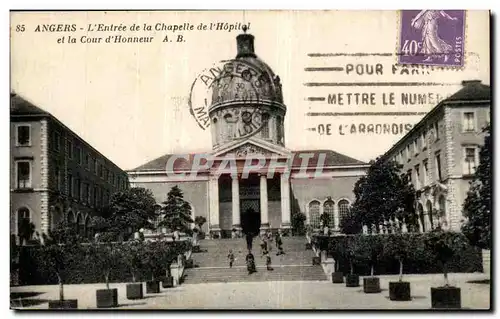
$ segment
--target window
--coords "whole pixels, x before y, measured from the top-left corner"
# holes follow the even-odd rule
[[[27,224],[31,222],[30,217],[30,212],[28,208],[24,207],[23,207],[18,210],[17,215],[17,234],[20,235],[29,235],[27,234],[22,234],[26,232],[25,226],[26,228]],[[26,238],[24,239],[28,239],[30,238]]]
[[[427,159],[423,161],[423,170],[424,168],[423,175],[423,185],[426,186],[428,185],[428,161]]]
[[[349,203],[347,200],[343,199],[338,202],[339,216],[340,224],[345,218],[349,217],[350,212],[349,207]]]
[[[17,126],[16,135],[17,133],[16,141],[16,145],[19,146],[31,146],[31,126],[29,125],[19,125]]]
[[[18,189],[31,188],[31,162],[29,161],[17,161],[16,163],[17,177],[17,185],[16,185]]]
[[[75,196],[74,195],[73,190],[73,182],[74,184],[73,176],[70,174],[68,174],[67,177],[68,192],[68,196],[71,197]]]
[[[77,146],[76,149],[76,153],[77,159],[79,164],[82,164],[83,160],[83,153],[81,147]]]
[[[262,116],[262,138],[269,138],[269,114],[265,113]]]
[[[464,112],[463,115],[463,127],[465,132],[473,132],[475,129],[475,125],[474,112]]]
[[[441,163],[440,152],[436,152],[435,156],[436,166],[436,176],[438,181],[441,181],[442,179],[441,167]]]
[[[437,141],[439,138],[439,124],[437,121],[434,125],[435,133],[435,140]]]
[[[55,185],[56,190],[61,191],[62,189],[62,174],[61,170],[57,165],[55,168]]]
[[[87,183],[86,185],[87,189],[87,195],[86,200],[89,204],[92,203],[92,187],[91,185]]]
[[[412,171],[410,168],[407,172],[407,176],[410,183],[412,183]]]
[[[104,169],[102,165],[100,165],[100,172],[99,173],[101,174],[99,174],[102,179],[104,175]]]
[[[418,148],[418,139],[416,138],[413,142],[414,154],[417,155],[419,151]]]
[[[403,149],[402,151],[401,149],[400,153],[401,165],[403,163],[404,159]]]
[[[427,132],[425,129],[422,133],[421,137],[421,141],[422,149],[425,149],[427,145]]]
[[[85,168],[88,170],[90,170],[90,156],[91,155],[87,154],[85,156]]]
[[[477,165],[476,154],[476,147],[466,147],[464,151],[464,172],[462,172],[466,175],[472,175],[475,173]]]
[[[98,194],[99,194],[98,190],[98,186],[96,185],[94,186],[93,201],[93,205],[96,206],[98,205]]]
[[[74,153],[73,145],[72,141],[68,139],[67,142],[67,148],[68,156],[71,160],[72,159],[74,154],[73,151]]]
[[[410,161],[411,157],[410,159],[411,155],[410,148],[410,144],[408,144],[406,148],[406,151],[407,161]]]
[[[54,133],[54,148],[56,151],[60,151],[61,145],[61,136],[60,132],[56,131]]]
[[[81,200],[87,202],[89,198],[89,184],[87,183],[82,183],[83,187],[81,188],[83,188],[83,192]]]
[[[95,175],[98,176],[100,172],[100,165],[98,161],[97,162],[97,158],[94,163],[95,167]]]
[[[319,228],[320,226],[320,202],[316,200],[315,200],[309,203],[309,209],[310,225],[315,228]]]
[[[81,200],[81,183],[80,179],[76,179],[75,182],[75,189],[76,197],[79,199],[77,200]]]
[[[417,190],[420,189],[421,185],[420,187],[420,167],[419,165],[415,165],[415,187]]]
[[[328,227],[330,228],[334,228],[335,226],[334,207],[334,202],[331,200],[327,200],[324,204],[324,214],[326,214],[329,216],[329,220]]]

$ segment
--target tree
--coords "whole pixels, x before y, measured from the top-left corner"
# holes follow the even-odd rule
[[[473,245],[483,249],[491,249],[491,197],[492,193],[491,186],[491,179],[492,175],[491,168],[492,143],[491,138],[491,128],[489,124],[484,130],[486,133],[484,143],[480,151],[480,162],[476,171],[466,198],[464,204],[464,210],[467,221],[462,227],[462,231],[471,243]]]
[[[409,233],[405,234],[399,233],[391,234],[384,238],[383,243],[383,250],[384,254],[391,257],[396,259],[399,263],[399,281],[401,282],[403,278],[403,265],[405,260],[410,259],[411,255],[415,245],[412,244],[413,235]]]
[[[93,259],[97,266],[97,268],[101,270],[106,284],[106,289],[109,290],[109,286],[110,276],[111,271],[119,262],[121,258],[123,258],[119,244],[114,244],[110,241],[100,241],[92,244],[90,252]]]
[[[144,245],[142,241],[135,241],[125,245],[123,251],[123,256],[127,262],[130,271],[132,276],[132,282],[136,282],[139,273],[143,270],[144,266],[143,257],[144,259]]]
[[[73,234],[70,234],[70,228],[66,222],[62,222],[52,231],[49,232],[49,236],[46,237],[44,245],[40,247],[41,261],[45,266],[56,274],[59,286],[59,297],[60,301],[64,301],[64,284],[71,275],[71,271],[72,265],[78,262],[77,258],[82,254],[77,253],[81,248],[79,244],[73,228]]]
[[[24,218],[20,220],[18,230],[18,234],[21,244],[21,245],[25,245],[27,241],[31,239],[35,231],[35,225],[28,219]]]
[[[463,233],[459,233],[444,231],[439,228],[427,233],[426,232],[424,241],[429,250],[433,252],[436,260],[442,265],[445,285],[446,287],[449,286],[448,278],[447,263],[456,255],[465,250],[467,246],[467,242],[466,238]]]
[[[326,227],[328,227],[330,223],[330,218],[329,214],[328,214],[324,212],[320,216],[320,220],[323,226],[323,228]]]
[[[169,192],[167,196],[167,200],[161,204],[165,205],[161,209],[162,214],[164,215],[163,219],[160,223],[160,226],[165,226],[173,230],[178,230],[183,232],[190,233],[191,232],[190,223],[194,223],[191,217],[191,207],[189,203],[184,200],[182,192],[176,184]]]
[[[305,224],[306,218],[305,214],[304,214],[300,212],[294,212],[291,217],[291,221],[292,231],[294,235],[304,235],[306,231],[305,228]]]
[[[194,221],[195,225],[197,225],[199,228],[201,232],[201,230],[202,226],[206,223],[207,219],[203,216],[196,216]]]
[[[367,262],[370,266],[370,273],[373,278],[374,274],[374,270],[375,266],[380,259],[383,251],[383,242],[380,235],[359,235],[354,238],[354,248],[356,259],[362,262]]]
[[[399,221],[412,225],[417,221],[416,217],[415,202],[415,191],[413,186],[410,182],[408,176],[400,173],[400,166],[394,161],[387,161],[380,157],[375,161],[371,161],[368,171],[366,176],[361,177],[356,183],[354,188],[355,200],[351,209],[351,216],[345,219],[352,219],[343,222],[344,226],[347,225],[354,229],[353,224],[360,224],[355,228],[359,233],[362,229],[362,225],[367,225],[370,230],[373,225],[377,226],[390,220],[395,221],[396,217]]]
[[[129,189],[115,193],[111,198],[109,206],[110,216],[107,218],[111,225],[109,230],[117,234],[130,234],[142,228],[153,229],[153,221],[156,217],[156,202],[151,191],[144,188],[131,188]]]
[[[347,250],[347,241],[351,239],[350,238],[345,236],[336,236],[335,235],[334,240],[328,240],[328,250],[335,261],[335,272],[340,271],[340,263],[347,260],[349,256],[348,257]]]

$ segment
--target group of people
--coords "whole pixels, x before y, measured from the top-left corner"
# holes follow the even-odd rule
[[[271,265],[272,261],[270,256],[271,246],[273,239],[273,234],[269,231],[260,236],[261,255],[266,258],[266,267],[268,271],[272,271],[273,269]],[[249,274],[256,272],[255,258],[252,252],[252,247],[253,237],[250,233],[246,235],[248,253],[246,259],[247,269]],[[285,254],[283,249],[283,245],[282,236],[279,230],[275,235],[274,239],[277,250],[276,256]],[[234,263],[235,259],[234,253],[230,249],[228,256],[229,266],[231,269]]]

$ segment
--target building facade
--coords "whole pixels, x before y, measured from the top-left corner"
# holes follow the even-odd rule
[[[159,203],[165,201],[168,192],[175,185],[179,186],[192,209],[192,217],[202,216],[208,219],[202,230],[216,236],[229,237],[244,231],[255,232],[280,229],[287,232],[291,227],[293,213],[303,213],[306,217],[306,223],[315,228],[320,228],[320,215],[324,212],[330,216],[330,228],[338,232],[341,218],[347,214],[354,199],[352,190],[356,181],[365,174],[368,164],[330,150],[308,150],[294,151],[287,148],[285,144],[284,124],[287,108],[283,101],[282,89],[279,77],[255,54],[253,35],[242,34],[237,37],[237,57],[226,63],[221,73],[212,86],[211,104],[207,106],[213,147],[204,154],[167,154],[127,172],[132,186],[150,189]]]
[[[114,192],[128,188],[128,175],[48,112],[44,111],[16,94],[11,94],[10,126],[11,204],[11,233],[17,235],[22,221],[27,220],[33,223],[39,236],[52,228],[63,219],[75,224],[77,231],[84,236],[91,236],[89,225],[90,217],[108,204],[110,197]]]
[[[417,201],[416,206],[419,217],[420,231],[428,231],[438,226],[444,229],[459,230],[464,220],[463,205],[469,186],[476,168],[479,164],[479,151],[484,142],[483,128],[490,122],[490,87],[482,84],[478,81],[464,81],[462,89],[440,103],[434,108],[383,156],[388,160],[394,160],[402,166],[402,170],[411,176],[411,181],[417,191]]]

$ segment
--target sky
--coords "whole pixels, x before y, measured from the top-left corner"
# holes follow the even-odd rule
[[[460,89],[462,80],[478,79],[489,85],[490,76],[489,37],[489,17],[486,11],[468,11],[465,20],[465,31],[454,30],[464,38],[464,66],[460,68],[417,67],[414,74],[401,74],[401,66],[395,66],[401,38],[401,25],[409,22],[401,21],[398,11],[277,11],[267,12],[241,11],[195,12],[45,12],[11,13],[11,90],[49,112],[123,169],[131,169],[168,153],[205,152],[211,150],[210,130],[202,130],[190,113],[188,103],[192,83],[203,71],[222,60],[234,58],[236,54],[236,36],[241,32],[241,24],[249,25],[248,32],[254,35],[256,54],[280,76],[287,113],[285,119],[285,144],[291,150],[314,149],[330,149],[361,160],[367,161],[383,153],[404,135],[403,127],[417,123],[438,101]],[[116,40],[117,36],[143,38],[144,43],[107,43],[106,39]],[[426,97],[426,101],[416,105],[406,105],[403,100],[410,96]],[[369,125],[374,128],[390,127],[391,132],[366,132]],[[445,21],[438,25],[442,31],[452,27]],[[310,97],[322,97],[325,101],[311,101]],[[435,83],[431,85],[408,85],[408,83]],[[43,31],[46,25],[55,25],[47,31]],[[130,31],[133,25],[141,30]],[[361,100],[355,102],[356,92]],[[387,114],[374,116],[373,112]]]

